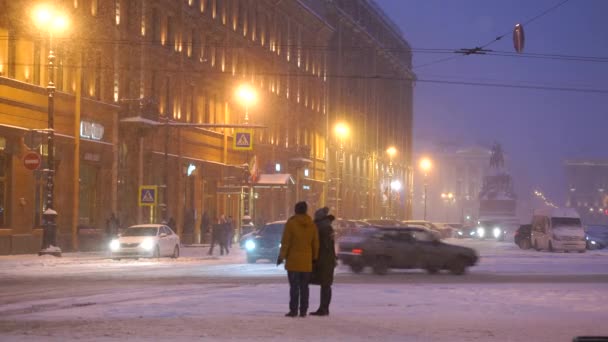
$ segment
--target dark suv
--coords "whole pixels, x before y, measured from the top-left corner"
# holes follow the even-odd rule
[[[371,228],[362,228],[358,234],[345,237],[340,241],[338,256],[342,263],[350,266],[351,270],[356,273],[362,272],[366,266],[371,266],[375,274],[386,274],[389,268],[408,269],[421,268],[432,274],[444,269],[448,270],[454,274],[460,275],[465,273],[467,267],[475,265],[478,260],[476,252],[470,248],[443,243],[428,229],[416,227],[375,227]]]
[[[246,249],[247,259],[247,263],[254,263],[259,259],[267,259],[274,261],[278,258],[281,240],[286,221],[278,221],[267,224],[259,230],[249,235],[249,236],[243,243],[244,248]]]

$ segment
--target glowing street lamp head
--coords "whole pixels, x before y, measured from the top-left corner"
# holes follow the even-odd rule
[[[386,151],[389,156],[390,157],[392,158],[393,157],[397,154],[397,150],[394,146],[390,146],[392,147],[389,147]]]
[[[402,186],[401,182],[399,180],[395,180],[391,182],[391,189],[395,191],[397,191],[401,190]]]
[[[426,173],[427,172],[432,168],[432,163],[430,159],[428,158],[423,158],[420,162],[420,164],[419,164],[422,171]]]
[[[238,100],[247,106],[254,105],[257,101],[257,94],[255,90],[250,86],[246,84],[239,86],[236,93]]]
[[[66,30],[69,25],[68,18],[64,14],[49,6],[45,4],[37,5],[33,10],[32,15],[34,23],[39,29],[49,30],[53,33],[61,32]]]
[[[349,134],[349,126],[344,123],[341,122],[337,124],[336,125],[334,129],[336,136],[341,139],[347,138]]]

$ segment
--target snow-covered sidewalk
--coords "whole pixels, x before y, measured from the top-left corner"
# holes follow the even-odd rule
[[[286,341],[304,341],[317,340],[342,341],[570,341],[574,335],[608,334],[605,324],[608,314],[600,301],[608,291],[608,284],[559,284],[407,285],[335,284],[330,317],[287,318],[282,315],[287,311],[288,289],[286,284],[249,285],[240,283],[229,284],[185,285],[168,287],[148,286],[140,288],[123,288],[118,291],[79,297],[66,296],[60,299],[14,305],[10,308],[5,307],[0,324],[0,339],[4,341],[130,340],[141,341],[159,340],[186,341],[203,338],[209,340]],[[311,309],[318,303],[318,286],[311,288]]]

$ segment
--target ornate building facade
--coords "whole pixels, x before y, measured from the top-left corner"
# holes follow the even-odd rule
[[[339,197],[344,217],[367,217],[383,215],[382,193],[390,167],[384,150],[392,144],[399,150],[389,174],[404,181],[403,197],[393,198],[397,213],[405,218],[411,209],[411,165],[412,91],[411,55],[408,45],[394,25],[372,1],[273,0],[58,0],[53,3],[70,18],[69,29],[54,38],[56,98],[55,111],[55,205],[58,212],[59,244],[64,249],[91,248],[87,234],[99,235],[111,213],[116,213],[122,225],[173,219],[184,243],[205,241],[200,229],[203,212],[209,217],[232,216],[237,224],[245,214],[260,222],[288,218],[295,200],[306,200],[315,208]],[[22,158],[29,150],[37,150],[45,158],[49,33],[34,26],[31,18],[32,2],[0,0],[0,53],[0,253],[34,252],[39,248],[42,231],[41,214],[45,208],[44,165],[34,172],[23,168]],[[337,145],[331,129],[336,121],[347,121],[352,127],[351,137],[344,145],[344,164],[336,163]],[[234,149],[236,135],[249,125],[253,126],[252,150],[242,151]],[[244,83],[257,93],[257,103],[242,103],[234,93]],[[156,186],[155,206],[140,206],[141,186]],[[344,192],[336,194],[331,191],[340,164]]]

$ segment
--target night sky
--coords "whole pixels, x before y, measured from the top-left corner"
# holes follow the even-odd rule
[[[428,142],[451,141],[464,144],[478,144],[489,145],[495,141],[500,142],[508,156],[508,167],[512,173],[519,197],[525,201],[534,187],[541,189],[558,205],[564,205],[566,187],[562,162],[566,159],[596,158],[608,159],[608,4],[608,0],[572,0],[524,26],[526,37],[525,54],[571,55],[604,58],[602,62],[556,60],[552,58],[529,58],[480,55],[463,56],[444,62],[423,66],[437,60],[449,58],[450,54],[430,54],[416,49],[459,49],[480,46],[507,32],[506,37],[486,47],[495,51],[514,52],[511,31],[516,23],[523,23],[558,4],[564,0],[375,0],[399,27],[414,50],[414,70],[420,80],[446,80],[450,81],[519,84],[552,87],[601,89],[606,93],[591,93],[454,85],[418,82],[414,91],[414,149],[421,153]]]

